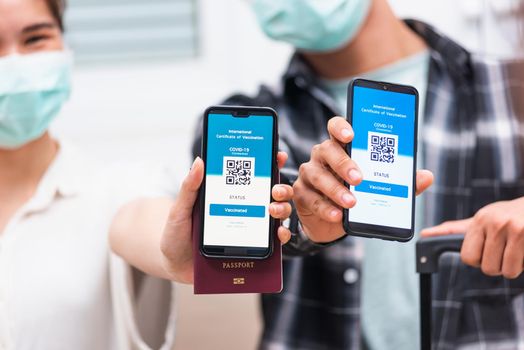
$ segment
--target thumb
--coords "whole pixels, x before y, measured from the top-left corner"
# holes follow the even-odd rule
[[[352,128],[348,121],[345,118],[338,116],[331,118],[328,122],[328,130],[330,137],[332,140],[344,145],[352,141],[353,139],[354,133]]]
[[[168,273],[172,276],[172,280],[185,283],[192,283],[193,276],[192,267],[192,244],[191,239],[192,213],[194,205],[198,196],[198,192],[202,182],[204,173],[204,165],[202,160],[197,156],[189,173],[183,182],[174,205],[172,206],[162,239],[161,248],[164,258],[164,265]]]
[[[439,225],[422,230],[421,234],[423,237],[427,237],[443,235],[456,234],[465,233],[468,229],[471,223],[471,218],[467,219],[450,221],[445,222]]]
[[[190,217],[192,213],[194,205],[198,196],[198,192],[203,180],[204,170],[204,163],[198,156],[194,161],[189,173],[184,180],[181,187],[171,213],[171,218],[175,215],[183,218]]]

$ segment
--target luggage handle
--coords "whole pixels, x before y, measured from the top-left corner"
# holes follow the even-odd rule
[[[449,252],[460,252],[464,238],[464,234],[452,234],[454,235],[449,235],[429,237],[420,239],[416,245],[416,254],[417,262],[416,266],[418,274],[419,273],[429,274],[438,272],[438,265],[440,256],[444,253]]]
[[[416,267],[420,277],[420,312],[421,320],[420,324],[421,338],[421,350],[431,350],[431,345],[432,330],[431,327],[432,313],[431,282],[432,274],[438,272],[439,263],[439,259],[441,255],[447,252],[460,252],[464,238],[464,234],[458,234],[454,235],[449,235],[421,238],[416,245]]]

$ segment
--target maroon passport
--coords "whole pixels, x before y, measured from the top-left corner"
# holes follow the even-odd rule
[[[194,294],[214,294],[237,293],[279,293],[282,289],[282,255],[281,244],[278,238],[276,230],[279,225],[275,225],[275,232],[273,232],[273,253],[267,259],[233,259],[211,258],[204,257],[200,252],[201,226],[199,211],[199,207],[197,204],[193,213],[193,223],[192,227],[194,264]]]

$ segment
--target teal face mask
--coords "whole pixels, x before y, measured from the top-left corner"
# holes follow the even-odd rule
[[[251,0],[253,9],[264,32],[273,39],[286,42],[301,50],[316,52],[324,52],[333,51],[342,47],[354,38],[366,18],[372,0]]]
[[[23,55],[12,55],[0,58],[0,148],[9,149],[16,149],[31,141],[36,139],[43,135],[48,128],[51,122],[58,114],[64,102],[68,99],[70,94],[72,63],[72,55],[66,51],[58,51]]]

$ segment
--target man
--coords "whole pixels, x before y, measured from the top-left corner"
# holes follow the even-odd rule
[[[512,228],[511,234],[491,234],[496,231],[463,220],[431,229],[430,234],[475,230],[477,235],[469,234],[464,245],[472,248],[465,261],[478,266],[483,244],[496,247],[497,253],[489,257],[490,265],[480,270],[463,266],[458,259],[447,259],[439,276],[434,294],[434,341],[436,349],[475,348],[481,345],[487,349],[516,349],[524,333],[524,278],[506,282],[502,277],[486,278],[483,272],[515,277],[522,271],[523,225],[507,214],[507,207],[522,211],[522,200],[499,202],[524,196],[523,169],[524,144],[520,125],[524,119],[524,108],[517,99],[524,93],[518,79],[508,83],[509,78],[524,74],[518,63],[506,65],[483,62],[426,24],[415,21],[401,22],[392,12],[386,0],[297,0],[293,1],[255,0],[253,6],[263,30],[272,38],[290,43],[297,49],[283,78],[279,93],[262,86],[256,98],[237,95],[226,100],[226,104],[263,105],[275,107],[280,116],[280,147],[291,156],[282,174],[295,188],[295,209],[289,226],[294,235],[284,249],[288,256],[305,255],[303,259],[289,259],[285,265],[284,292],[262,297],[265,325],[261,349],[358,349],[364,346],[373,350],[418,348],[418,305],[413,242],[406,244],[357,239],[345,236],[341,226],[341,208],[357,205],[353,196],[326,169],[334,171],[338,177],[355,184],[363,180],[357,166],[347,156],[329,160],[352,138],[352,130],[341,118],[330,121],[329,133],[325,126],[331,117],[345,111],[345,90],[350,79],[356,76],[414,85],[421,95],[419,162],[435,174],[436,183],[418,204],[417,229],[477,215],[485,222],[502,211],[505,215],[497,227]],[[417,177],[419,190],[431,183],[431,175],[420,171]],[[505,246],[510,247],[512,264],[501,264]],[[517,243],[506,245],[505,236]]]

